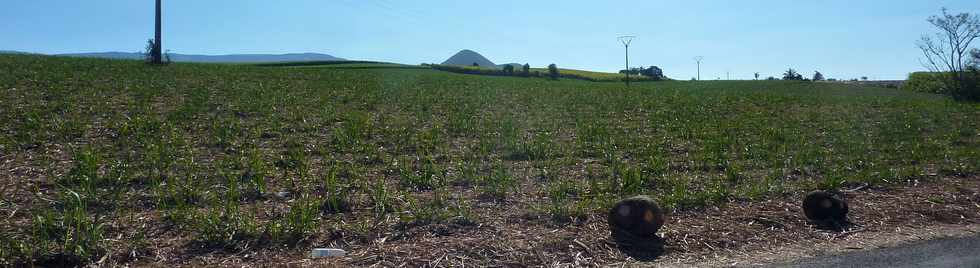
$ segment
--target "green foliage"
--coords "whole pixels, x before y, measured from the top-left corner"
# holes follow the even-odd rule
[[[515,69],[513,65],[508,64],[503,66],[503,72],[509,75],[514,75],[514,69]]]
[[[485,68],[478,66],[467,66],[445,65],[440,65],[434,64],[429,66],[436,70],[457,73],[478,75],[501,76],[511,76],[514,74],[502,69],[489,68]],[[529,73],[524,77],[540,77],[539,75],[535,75],[535,73]]]
[[[548,158],[555,154],[555,145],[552,141],[553,139],[551,135],[547,133],[541,133],[528,138],[522,139],[513,144],[512,151],[509,159],[514,160],[528,160],[532,161],[549,159]]]
[[[514,190],[517,182],[513,176],[509,174],[507,170],[502,165],[494,168],[490,175],[483,178],[481,182],[483,197],[499,200],[506,199],[510,192]]]
[[[548,67],[548,72],[549,78],[553,80],[557,80],[559,77],[559,70],[555,64],[550,64]]]
[[[790,67],[783,75],[783,80],[804,80],[802,75],[800,74],[795,70],[791,68]]]
[[[258,225],[255,221],[255,216],[241,212],[239,206],[235,205],[232,201],[227,201],[220,204],[215,204],[209,209],[205,211],[193,214],[188,230],[194,232],[196,237],[196,241],[202,244],[203,247],[210,248],[235,248],[239,242],[254,240],[258,235]]]
[[[571,181],[565,180],[559,180],[549,184],[547,189],[550,202],[548,206],[548,212],[555,221],[562,223],[580,220],[585,218],[587,209],[583,202],[571,202],[579,193],[580,187]]]
[[[947,79],[948,78],[944,78],[942,74],[929,72],[915,72],[910,74],[906,82],[902,85],[902,89],[917,92],[937,94],[949,94]]]
[[[103,177],[99,175],[99,155],[90,148],[82,148],[74,154],[73,159],[75,166],[69,171],[68,176],[63,177],[60,183],[66,187],[72,187],[78,189],[85,199],[93,199],[97,198],[97,194],[98,187],[104,185]]]
[[[430,190],[445,184],[446,180],[446,174],[444,169],[439,166],[431,156],[424,156],[416,161],[407,160],[403,162],[406,164],[400,167],[401,182],[403,186],[409,187],[416,190]]]
[[[316,230],[319,220],[319,213],[321,210],[321,204],[315,199],[309,197],[303,196],[291,203],[290,207],[286,213],[275,220],[268,226],[266,231],[274,240],[281,241],[292,244],[304,239],[308,234]]]
[[[649,66],[651,67],[647,68],[640,67],[640,72],[638,73],[654,81],[656,81],[665,80],[666,78],[664,74],[662,69],[656,66]]]
[[[967,70],[962,79],[954,88],[951,95],[955,99],[976,102],[980,102],[980,68],[971,65]]]
[[[268,173],[269,168],[265,161],[261,157],[260,153],[254,147],[245,158],[246,164],[244,172],[242,172],[240,178],[245,185],[243,190],[245,194],[254,197],[259,197],[264,195],[267,190],[267,178],[270,174]]]
[[[411,195],[407,195],[407,208],[409,213],[403,216],[401,221],[415,225],[426,225],[436,223],[445,222],[454,216],[450,209],[451,207],[445,197],[446,193],[439,191],[434,191],[432,200],[427,202],[418,199]],[[457,213],[457,215],[465,215],[465,212],[461,213]],[[466,221],[466,218],[461,219]]]
[[[373,204],[373,214],[376,219],[380,219],[394,210],[393,192],[389,190],[387,185],[381,180],[373,182],[370,186],[370,197]]]
[[[349,185],[342,182],[337,175],[337,167],[333,167],[323,179],[322,188],[324,193],[323,210],[327,212],[336,213],[347,212],[351,210],[351,201]]]
[[[31,213],[31,246],[33,255],[41,259],[59,258],[63,261],[76,260],[84,264],[92,261],[105,254],[104,237],[105,237],[103,224],[98,221],[98,217],[91,217],[89,212],[88,201],[79,194],[70,190],[62,192],[59,202],[62,208],[58,209],[43,209],[36,213]],[[24,253],[25,249],[20,249],[20,253]],[[28,247],[23,245],[15,247]]]
[[[911,73],[907,81],[903,84],[902,89],[910,91],[926,93],[949,95],[958,100],[965,100],[980,101],[980,71],[974,67],[970,67],[966,71],[961,81],[957,81],[957,75],[952,73],[919,72]]]

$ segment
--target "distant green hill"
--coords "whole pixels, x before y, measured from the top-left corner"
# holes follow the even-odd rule
[[[469,66],[471,66],[475,63],[482,68],[498,69],[500,67],[482,55],[472,50],[464,49],[451,57],[442,63],[442,65]]]

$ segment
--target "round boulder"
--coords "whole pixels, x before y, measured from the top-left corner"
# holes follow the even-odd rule
[[[608,215],[608,223],[611,230],[615,233],[619,233],[624,232],[639,237],[654,237],[658,231],[665,223],[665,216],[663,211],[659,205],[652,199],[646,196],[637,196],[620,201],[613,206]]]
[[[806,216],[809,220],[818,224],[843,223],[847,222],[848,205],[839,193],[835,193],[824,191],[815,191],[808,193],[803,201],[803,209]]]

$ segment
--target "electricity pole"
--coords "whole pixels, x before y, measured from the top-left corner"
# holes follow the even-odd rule
[[[697,64],[697,80],[700,81],[700,66],[703,59],[703,56],[697,56],[693,58],[696,60]]]
[[[629,47],[632,41],[635,37],[636,36],[621,36],[617,39],[625,46],[626,52],[626,83],[628,87],[630,83],[629,76],[630,72],[629,63]]]
[[[154,42],[153,47],[151,53],[152,60],[154,64],[158,64],[162,63],[162,35],[161,4],[161,0],[156,0],[155,25],[155,31]]]

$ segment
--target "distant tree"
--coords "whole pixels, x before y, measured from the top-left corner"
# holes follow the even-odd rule
[[[664,77],[662,69],[656,66],[651,66],[648,68],[640,68],[640,74],[647,77],[651,78],[653,80],[658,81],[663,79]]]
[[[477,63],[475,62],[471,64],[473,65],[471,66],[475,67],[479,67],[481,66]]]
[[[155,39],[148,39],[147,42],[143,55],[145,63],[153,63],[156,61],[154,53],[156,46],[154,40]]]
[[[548,72],[549,78],[553,80],[557,80],[559,77],[559,70],[556,64],[550,64],[548,67]]]
[[[760,75],[757,71],[756,73],[754,73],[755,80],[759,80]]]
[[[765,80],[774,81],[778,79],[772,76],[770,76]]]
[[[530,76],[530,65],[526,63],[526,64],[522,66],[522,75],[526,77],[529,76]]]
[[[870,79],[866,76],[863,76],[859,79],[862,81],[867,81]]]
[[[634,67],[627,70],[622,70],[618,73],[622,74],[639,75],[642,73],[642,68],[643,67],[639,68]]]
[[[690,81],[697,81],[697,78],[696,77],[692,77]]]
[[[942,76],[948,90],[955,99],[964,99],[980,101],[980,88],[976,87],[972,77],[967,76],[970,58],[970,48],[973,41],[980,37],[980,16],[968,13],[950,14],[943,7],[941,16],[931,16],[927,21],[940,30],[933,36],[924,35],[917,43],[925,58],[923,65],[933,72],[938,73]]]
[[[791,68],[790,67],[783,75],[783,80],[796,80],[801,81],[799,80],[804,80],[802,75],[800,74],[795,70]]]
[[[818,71],[815,71],[815,73],[812,79],[814,81],[821,81],[825,80],[823,74]]]
[[[506,74],[511,75],[515,74],[514,73],[514,69],[515,69],[513,65],[509,64],[505,65],[504,64],[503,70]]]

